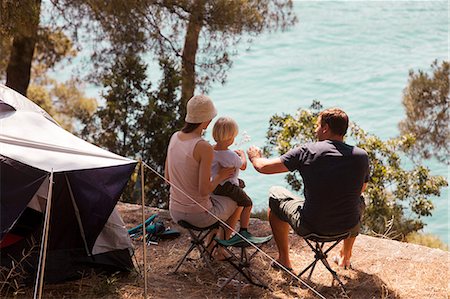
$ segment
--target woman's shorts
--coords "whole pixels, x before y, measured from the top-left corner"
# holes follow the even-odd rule
[[[170,210],[170,214],[172,218],[175,222],[182,220],[186,221],[192,225],[199,227],[207,227],[213,224],[218,221],[216,217],[221,220],[226,221],[236,210],[237,206],[236,202],[229,198],[212,194],[211,197],[212,206],[208,213],[207,211],[202,212],[198,213],[189,213],[178,211]]]

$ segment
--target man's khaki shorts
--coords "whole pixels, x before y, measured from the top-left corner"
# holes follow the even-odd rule
[[[281,220],[289,223],[296,233],[302,236],[306,235],[313,232],[301,224],[301,210],[304,203],[304,199],[295,195],[291,192],[285,188],[278,186],[272,186],[269,191],[269,206],[272,214],[273,213]],[[358,223],[357,225],[350,229],[350,236],[355,237],[359,234],[360,228],[361,223]],[[361,203],[361,213],[360,222],[361,222],[362,217],[365,206],[364,200],[362,198]]]

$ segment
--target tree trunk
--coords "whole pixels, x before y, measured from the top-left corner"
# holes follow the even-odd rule
[[[199,35],[203,25],[205,4],[204,0],[197,0],[192,7],[186,34],[182,58],[182,78],[181,101],[180,114],[184,117],[186,110],[186,102],[194,95],[196,74],[195,71],[196,56],[198,48]]]
[[[37,38],[37,34],[39,23],[41,0],[33,0],[29,1],[23,1],[22,5],[33,5],[32,9],[24,9],[24,11],[30,12],[28,25],[18,24],[13,36],[13,42],[10,57],[7,68],[6,86],[11,88],[26,96],[27,89],[30,81],[31,65]]]

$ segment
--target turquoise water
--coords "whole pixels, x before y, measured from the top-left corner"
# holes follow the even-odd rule
[[[228,73],[228,79],[225,85],[214,85],[209,93],[215,102],[220,115],[228,115],[236,119],[242,131],[246,131],[251,137],[251,142],[242,145],[243,150],[252,145],[264,146],[269,118],[276,113],[293,113],[299,107],[308,108],[314,99],[320,100],[324,107],[338,106],[344,109],[354,121],[367,131],[385,139],[398,136],[398,124],[405,116],[401,102],[403,90],[407,83],[409,69],[429,71],[433,60],[448,59],[449,10],[447,1],[294,1],[294,8],[300,22],[288,31],[262,35],[256,38],[250,48],[246,44],[239,47],[238,55],[233,57],[233,66]],[[247,184],[247,192],[254,199],[255,209],[267,208],[268,188],[273,185],[287,186],[282,175],[260,175],[250,166],[240,174]],[[450,245],[449,228],[449,193],[447,187],[438,198],[433,198],[435,209],[432,217],[425,218],[426,225],[425,232],[435,234]],[[449,179],[449,167],[434,161],[425,161],[433,175],[442,175]],[[70,67],[66,65],[56,73],[60,79],[68,79],[71,73],[70,69],[82,64],[81,60],[90,57],[82,54]],[[98,86],[86,86],[88,95],[100,98]],[[161,74],[151,73],[152,82],[156,82]],[[148,62],[156,67],[149,54]]]
[[[407,83],[409,69],[422,69],[428,71],[433,60],[448,59],[448,2],[413,2],[373,1],[369,2],[351,1],[330,2],[296,1],[294,5],[299,21],[295,28],[283,33],[266,34],[257,38],[248,50],[244,47],[240,48],[238,55],[233,58],[234,64],[228,75],[227,84],[213,86],[210,95],[216,103],[220,115],[228,115],[236,119],[242,131],[246,131],[251,137],[251,142],[241,145],[244,149],[254,144],[263,147],[270,117],[275,113],[292,113],[299,107],[308,108],[313,99],[319,99],[325,107],[337,106],[343,108],[355,122],[367,131],[385,139],[399,135],[398,124],[405,116],[401,102],[403,90]],[[240,175],[247,182],[247,191],[254,200],[256,209],[267,208],[267,191],[271,185],[286,185],[283,175],[260,175],[251,166]],[[438,198],[434,198],[435,209],[432,217],[425,218],[427,225],[424,232],[435,234],[449,244],[449,213],[448,188]],[[433,174],[449,177],[448,166],[432,161],[425,161]]]

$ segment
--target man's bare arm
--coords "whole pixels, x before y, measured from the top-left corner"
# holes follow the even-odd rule
[[[252,146],[247,150],[247,154],[251,163],[258,172],[265,174],[273,174],[287,172],[289,171],[280,158],[269,159],[262,157],[262,153],[260,149],[254,146]]]
[[[369,183],[365,182],[362,187],[361,193],[362,193],[366,190],[367,186],[367,184]]]

